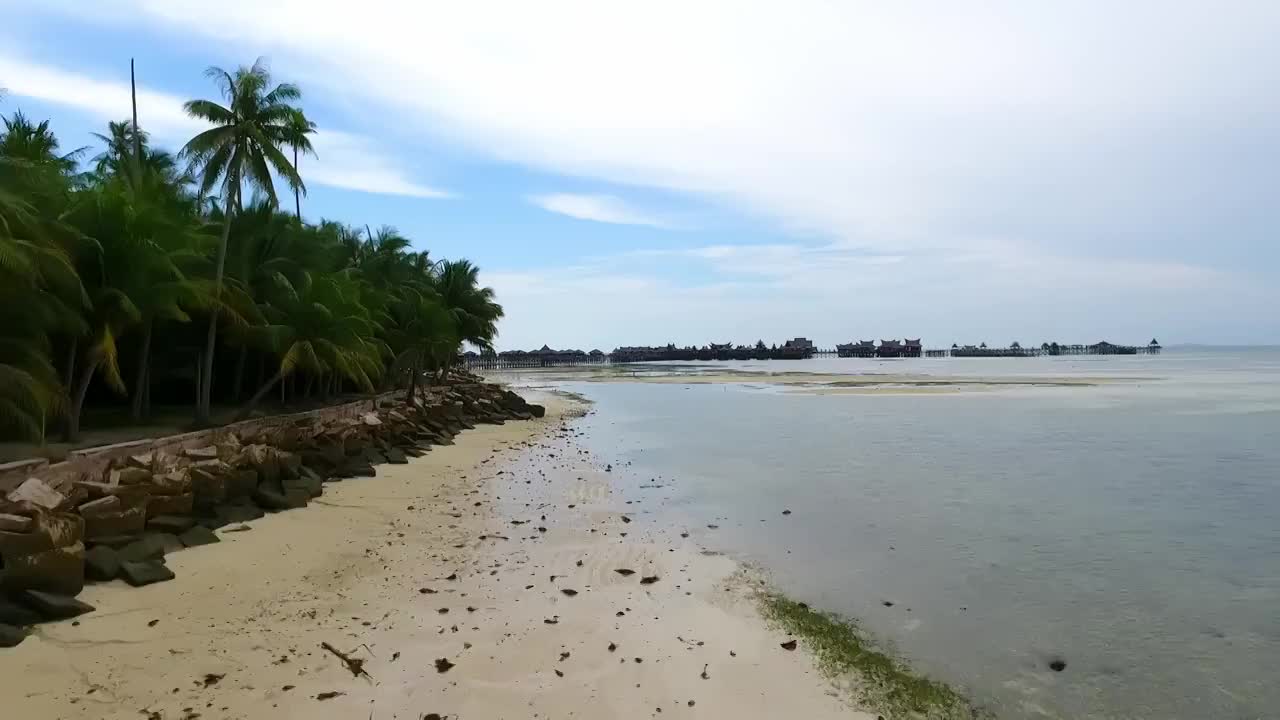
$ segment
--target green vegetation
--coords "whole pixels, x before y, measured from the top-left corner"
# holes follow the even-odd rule
[[[207,72],[225,101],[193,100],[184,106],[189,114],[210,124],[175,155],[153,147],[146,133],[129,121],[109,123],[105,133],[93,135],[101,151],[87,159],[88,147],[64,152],[48,121],[36,123],[16,111],[0,127],[0,439],[43,440],[55,428],[74,441],[87,405],[104,410],[127,403],[134,422],[148,419],[154,394],[165,405],[191,404],[195,426],[210,423],[212,403],[240,407],[243,417],[276,390],[284,403],[406,387],[411,394],[427,372],[441,379],[465,342],[490,350],[502,312],[490,289],[479,286],[477,268],[466,260],[436,262],[389,226],[375,232],[327,220],[304,223],[300,207],[307,188],[296,166],[301,154],[315,154],[308,136],[317,130],[299,105],[302,91],[288,83],[275,84],[262,61],[231,73],[214,67]],[[293,212],[279,208],[276,181],[293,190]]]
[[[764,616],[786,632],[803,640],[816,657],[820,670],[837,681],[848,681],[859,700],[889,717],[913,717],[946,720],[968,720],[986,717],[962,696],[946,685],[919,675],[900,661],[874,648],[854,622],[831,613],[821,612],[776,593],[763,593],[759,598]]]

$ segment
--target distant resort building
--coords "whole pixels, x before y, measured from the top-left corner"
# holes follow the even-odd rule
[[[841,344],[837,345],[836,353],[839,357],[850,358],[917,358],[923,355],[923,347],[920,339],[890,340],[882,340],[878,346],[872,341],[860,341],[855,343]]]

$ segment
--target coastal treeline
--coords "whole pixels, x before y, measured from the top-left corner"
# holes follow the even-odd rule
[[[298,86],[275,82],[262,61],[231,72],[211,67],[207,72],[221,97],[186,102],[185,111],[209,125],[174,153],[151,145],[143,121],[110,122],[91,146],[67,149],[46,120],[35,121],[17,110],[4,117],[0,135],[0,439],[43,440],[55,432],[76,440],[87,407],[104,409],[113,422],[147,422],[155,405],[189,407],[193,426],[209,425],[216,416],[246,415],[267,398],[286,403],[327,400],[339,394],[415,387],[427,373],[444,374],[465,342],[489,351],[503,312],[469,260],[435,260],[392,227],[353,226],[334,221],[304,222],[301,210],[307,187],[298,160],[314,153],[310,139],[317,127],[305,115]]]

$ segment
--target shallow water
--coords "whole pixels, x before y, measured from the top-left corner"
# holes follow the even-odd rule
[[[1188,351],[1147,357],[715,363],[710,368],[829,373],[926,373],[936,375],[1136,378],[1092,387],[1022,387],[942,394],[801,395],[763,383],[705,385],[614,383],[563,383],[597,402],[597,412],[581,421],[589,448],[616,465],[615,480],[643,519],[682,520],[700,531],[704,543],[765,566],[789,592],[818,606],[852,615],[926,672],[961,685],[1001,717],[1122,718],[1280,718],[1280,392],[1280,352],[1272,350]],[[1048,669],[1053,657],[1067,661],[1063,672]]]

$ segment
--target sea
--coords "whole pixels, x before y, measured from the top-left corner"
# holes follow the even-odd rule
[[[763,569],[790,596],[855,619],[864,631],[919,670],[959,688],[998,718],[1194,719],[1245,720],[1280,717],[1280,348],[1194,348],[1147,356],[876,360],[855,359],[648,365],[632,370],[641,376],[752,373],[732,383],[580,382],[567,375],[553,384],[591,399],[595,412],[576,422],[590,451],[613,464],[618,496],[633,499],[636,521],[685,525],[700,543]],[[807,386],[776,386],[763,374],[781,372],[978,379],[1007,378],[1095,379],[1097,386],[965,385],[923,394],[892,382],[868,392],[822,394]],[[546,385],[535,373],[516,374],[514,381]]]

